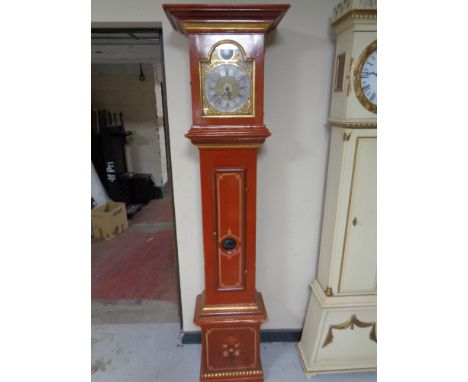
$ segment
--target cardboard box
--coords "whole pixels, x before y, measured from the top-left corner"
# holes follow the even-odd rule
[[[100,238],[110,240],[121,233],[128,228],[128,224],[125,203],[109,202],[92,210],[92,230],[94,238]]]

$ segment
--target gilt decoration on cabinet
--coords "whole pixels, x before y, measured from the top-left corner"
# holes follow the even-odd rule
[[[361,321],[353,314],[346,322],[339,324],[330,325],[327,335],[323,344],[322,343],[322,348],[332,343],[334,337],[333,334],[333,329],[342,330],[350,328],[353,330],[355,326],[362,328],[372,327],[369,336],[371,340],[377,343],[376,326],[376,322],[369,322],[371,323]]]

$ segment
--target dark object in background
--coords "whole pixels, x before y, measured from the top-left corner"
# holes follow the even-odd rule
[[[132,203],[141,204],[147,204],[151,200],[155,198],[154,191],[154,183],[151,178],[151,174],[134,174],[133,178],[129,181],[130,197]]]
[[[98,123],[99,133],[101,140],[102,155],[104,160],[106,178],[105,187],[111,199],[116,202],[130,203],[129,187],[128,183],[132,175],[127,172],[127,167],[125,153],[125,146],[127,138],[132,132],[126,132],[124,128],[122,114],[117,115],[109,113],[105,111],[98,111]]]
[[[128,144],[127,139],[132,133],[125,130],[124,126],[122,113],[116,114],[109,113],[104,110],[99,110],[92,113],[92,160],[98,174],[111,200],[115,202],[122,202],[126,204],[127,215],[130,220],[138,211],[152,199],[160,198],[164,196],[160,189],[155,186],[150,174],[136,174],[132,172],[128,172],[125,153],[125,144]]]
[[[91,116],[91,156],[92,162],[102,184],[107,190],[106,185],[107,181],[106,178],[105,163],[103,155],[101,138],[99,132],[99,119],[97,110],[92,109]]]
[[[128,219],[132,219],[134,216],[136,214],[142,209],[143,205],[144,204],[131,204],[127,205],[127,217]]]

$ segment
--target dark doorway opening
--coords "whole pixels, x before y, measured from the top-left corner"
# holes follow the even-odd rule
[[[182,322],[177,256],[176,235],[166,98],[162,30],[152,28],[92,28],[92,127],[91,131],[92,157],[92,208],[103,208],[110,202],[123,203],[127,217],[128,228],[121,224],[122,229],[118,229],[106,237],[95,234],[92,240],[92,323]]]

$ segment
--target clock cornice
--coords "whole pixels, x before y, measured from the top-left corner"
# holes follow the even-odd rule
[[[187,36],[191,34],[212,33],[267,33],[274,30],[290,6],[289,4],[163,4],[163,8],[170,22],[174,29]]]
[[[331,25],[336,33],[339,33],[348,28],[354,25],[358,25],[365,28],[370,25],[370,26],[375,25],[377,17],[377,0],[369,0],[365,1],[361,0],[344,0],[334,8],[333,15],[331,19]]]

